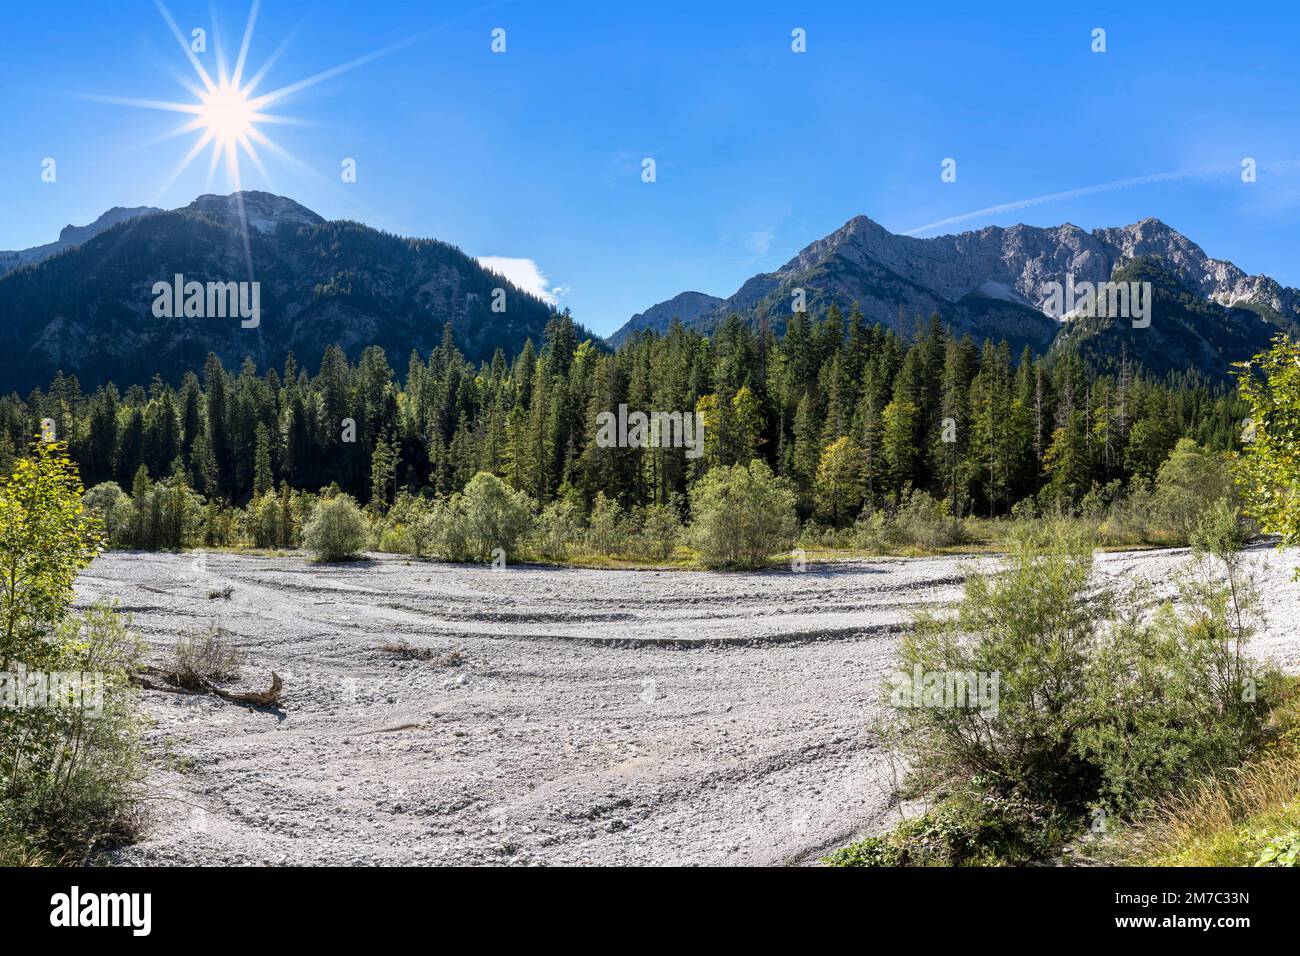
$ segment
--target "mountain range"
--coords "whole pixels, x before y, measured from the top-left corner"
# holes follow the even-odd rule
[[[213,352],[231,369],[250,356],[261,369],[280,365],[289,353],[314,369],[327,345],[339,344],[354,360],[365,346],[380,346],[399,370],[413,349],[425,354],[440,343],[448,322],[460,348],[472,361],[488,360],[498,347],[511,356],[530,338],[539,345],[555,310],[444,241],[398,237],[349,220],[328,221],[287,197],[252,191],[223,196],[205,195],[178,210],[115,207],[87,226],[65,226],[55,243],[0,255],[0,392],[47,385],[57,372],[76,374],[82,385],[147,383],[156,373],[174,382]],[[666,331],[674,320],[707,333],[730,316],[782,333],[799,289],[809,314],[820,315],[833,303],[908,335],[935,314],[954,332],[1047,354],[1073,348],[1103,369],[1126,353],[1156,374],[1189,370],[1224,379],[1231,364],[1257,353],[1277,331],[1300,332],[1300,292],[1207,255],[1193,241],[1156,219],[1088,232],[1073,225],[995,227],[926,239],[892,234],[863,215],[807,246],[777,271],[752,276],[727,298],[687,291],[632,316],[607,342],[616,348],[638,333]],[[239,319],[155,316],[155,283],[247,281],[260,285],[261,321],[243,328]],[[1136,329],[1126,320],[1049,315],[1047,284],[1150,281],[1153,295],[1151,326]]]
[[[393,367],[404,370],[412,349],[426,355],[442,341],[444,326],[450,322],[458,347],[472,360],[490,359],[498,347],[513,355],[529,337],[539,344],[555,310],[446,242],[398,237],[352,221],[328,221],[287,197],[252,191],[225,196],[205,195],[179,210],[112,210],[89,227],[66,227],[56,244],[5,255],[10,266],[0,279],[0,391],[23,391],[48,384],[58,371],[75,374],[82,385],[147,383],[156,372],[171,381],[201,367],[209,351],[233,369],[250,356],[261,369],[281,365],[290,351],[302,365],[315,369],[327,345],[338,344],[355,360],[365,346],[383,347]],[[246,329],[237,318],[159,317],[154,314],[155,282],[172,283],[176,275],[198,283],[259,282],[261,321]]]
[[[845,311],[855,303],[865,318],[907,333],[936,313],[955,333],[1008,341],[1016,352],[1027,345],[1037,352],[1076,347],[1104,366],[1125,346],[1153,372],[1176,371],[1186,367],[1221,376],[1232,362],[1248,357],[1279,330],[1300,330],[1300,292],[1264,276],[1250,276],[1232,263],[1207,256],[1192,240],[1152,217],[1124,227],[1086,231],[1071,224],[1048,228],[1028,226],[993,227],[930,239],[893,234],[864,215],[855,217],[830,235],[811,243],[778,270],[753,276],[728,298],[689,291],[638,313],[608,339],[615,346],[641,330],[665,331],[675,318],[688,327],[708,331],[733,313],[752,324],[768,323],[780,334],[792,310],[795,290],[803,289],[805,308],[815,316],[835,302]],[[1062,321],[1049,313],[1047,283],[1118,281],[1122,273],[1130,281],[1152,281],[1155,300],[1152,326],[1139,330],[1115,320]]]

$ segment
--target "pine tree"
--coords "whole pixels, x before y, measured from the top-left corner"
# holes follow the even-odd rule
[[[370,470],[371,478],[371,501],[376,511],[382,514],[386,512],[396,493],[396,450],[389,435],[383,435],[376,442],[372,453]]]
[[[274,479],[272,473],[268,431],[265,425],[260,424],[256,427],[255,440],[255,456],[253,490],[254,494],[259,497],[271,490],[274,484]]]

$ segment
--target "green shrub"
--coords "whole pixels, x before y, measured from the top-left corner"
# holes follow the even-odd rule
[[[32,861],[84,866],[100,848],[135,839],[140,825],[138,808],[144,774],[140,743],[141,718],[130,676],[137,668],[143,646],[109,605],[99,604],[60,622],[53,643],[56,650],[43,668],[50,673],[95,675],[93,680],[83,684],[81,706],[46,707],[4,712],[0,719],[0,857],[29,857]]]
[[[1005,566],[994,572],[968,576],[964,596],[953,616],[919,615],[915,629],[902,641],[900,672],[911,674],[918,668],[925,674],[972,673],[997,676],[997,707],[992,717],[975,707],[909,707],[895,712],[908,731],[902,740],[916,761],[949,778],[966,779],[977,774],[1003,790],[1021,789],[1034,800],[1084,801],[1093,793],[1096,773],[1074,753],[1073,729],[1084,691],[1087,657],[1096,636],[1097,609],[1092,600],[1092,541],[1070,525],[1048,524],[1021,529],[1011,538]]]
[[[1256,356],[1237,370],[1239,395],[1250,404],[1251,417],[1247,421],[1242,451],[1233,464],[1237,487],[1245,501],[1247,512],[1265,533],[1280,535],[1285,545],[1300,542],[1300,490],[1295,479],[1300,472],[1300,444],[1295,439],[1300,433],[1300,346],[1287,333],[1278,333],[1269,351]]]
[[[450,561],[491,561],[497,548],[508,556],[517,556],[524,540],[532,529],[533,503],[527,495],[512,489],[494,475],[480,471],[467,485],[464,492],[434,503],[420,528],[421,540],[428,542],[431,553]]]
[[[640,545],[642,552],[657,560],[666,560],[673,554],[682,531],[682,525],[676,508],[671,505],[660,504],[648,506],[645,510],[644,517],[640,533]]]
[[[1107,513],[1100,527],[1100,535],[1104,543],[1110,545],[1140,545],[1154,542],[1156,535],[1156,510],[1151,483],[1140,477],[1134,477],[1129,483],[1126,494],[1115,496],[1109,505]]]
[[[353,499],[344,493],[317,502],[303,533],[304,545],[316,553],[318,559],[329,562],[342,561],[356,556],[364,549],[368,539],[368,526],[360,510]]]
[[[1254,864],[1258,867],[1295,867],[1300,866],[1300,831],[1293,829],[1280,836],[1271,838],[1260,852]]]
[[[414,552],[414,547],[406,527],[401,524],[390,524],[382,529],[378,545],[378,551],[386,553],[396,553],[405,554]]]
[[[422,542],[422,548],[429,554],[449,561],[466,562],[474,559],[470,543],[468,523],[465,514],[463,496],[458,492],[448,498],[436,501],[419,523],[418,540]]]
[[[1180,439],[1158,471],[1155,484],[1155,506],[1170,541],[1181,544],[1187,541],[1200,515],[1215,501],[1234,498],[1232,481],[1226,461],[1221,455],[1202,448],[1189,438]]]
[[[898,537],[902,542],[922,549],[931,550],[960,543],[963,539],[963,524],[949,513],[947,504],[922,491],[908,488],[904,493],[894,518]]]
[[[855,523],[851,540],[854,547],[872,553],[885,553],[897,546],[901,540],[896,523],[884,509],[872,509],[869,505],[863,511]]]
[[[1259,602],[1240,550],[1236,507],[1223,500],[1208,508],[1191,529],[1194,558],[1176,576],[1177,600],[1161,605],[1150,619],[1142,614],[1143,601],[1129,600],[1126,614],[1115,616],[1090,658],[1076,746],[1079,753],[1096,763],[1102,778],[1100,797],[1108,805],[1127,814],[1146,808],[1187,781],[1243,762],[1262,740],[1269,703],[1279,695],[1280,675],[1255,663],[1245,649],[1256,628]]]
[[[91,561],[102,545],[100,521],[83,503],[81,484],[62,443],[37,443],[28,457],[16,460],[11,473],[0,478],[0,668],[4,700],[0,704],[0,863],[85,863],[101,845],[133,836],[139,767],[136,696],[129,679],[139,657],[139,643],[109,607],[97,605],[76,616],[70,613],[75,575]],[[20,698],[17,677],[20,667],[26,674]]]
[[[83,503],[88,510],[97,516],[103,527],[106,539],[111,543],[120,537],[123,529],[118,529],[117,523],[125,518],[130,505],[130,500],[117,483],[109,481],[101,483],[87,490],[83,496]]]
[[[268,491],[250,501],[248,507],[248,524],[255,547],[272,549],[278,547],[284,536],[281,527],[283,517],[278,497],[272,492]]]
[[[90,563],[102,547],[102,528],[97,517],[83,506],[81,483],[62,443],[36,443],[31,457],[16,459],[11,473],[0,478],[0,670],[17,663],[42,669],[48,655],[57,658],[56,650],[45,638],[66,616],[73,600],[73,584],[79,571]]]
[[[1092,541],[1086,523],[1076,519],[1018,526],[1005,561],[997,570],[968,576],[963,598],[951,616],[922,615],[901,644],[900,671],[889,690],[896,707],[886,725],[907,756],[913,780],[931,788],[972,786],[980,801],[1021,800],[1081,825],[1099,809],[1130,820],[1175,792],[1244,762],[1269,740],[1268,716],[1272,704],[1283,699],[1285,683],[1275,671],[1258,666],[1245,652],[1258,618],[1258,601],[1241,552],[1236,508],[1225,499],[1207,508],[1191,531],[1194,557],[1176,578],[1177,597],[1149,613],[1145,592],[1136,587],[1118,596],[1101,587],[1093,574]],[[980,846],[995,846],[994,857],[1013,855],[1007,836],[980,825],[965,850],[947,835],[948,855],[916,845],[923,837],[911,831],[889,837],[900,845],[872,845],[854,851],[866,861],[905,851],[943,862],[978,861]],[[995,679],[992,702],[928,697],[915,701],[917,679],[944,678],[973,674]]]
[[[627,540],[626,525],[626,517],[617,502],[606,497],[603,492],[599,492],[595,498],[589,518],[586,536],[586,545],[588,549],[599,554],[611,555],[623,551]]]
[[[1041,860],[1080,829],[1078,822],[1053,808],[1016,796],[1009,797],[985,792],[961,790],[951,794],[924,815],[905,821],[886,834],[870,837],[840,849],[823,859],[828,865],[838,867],[1016,865]]]
[[[791,548],[796,533],[795,494],[784,479],[776,478],[763,460],[755,459],[747,465],[719,466],[711,469],[693,487],[690,494],[692,518],[690,536],[703,564],[710,567],[755,568],[763,566],[772,555]]]
[[[531,532],[534,504],[526,494],[511,488],[494,475],[487,472],[479,472],[467,483],[463,497],[463,505],[468,543],[474,560],[492,561],[494,551],[499,549],[512,559],[518,554],[522,540]]]
[[[869,507],[864,509],[854,525],[850,539],[852,546],[870,552],[885,553],[902,548],[913,548],[930,551],[960,543],[966,539],[964,523],[949,513],[948,504],[923,491],[910,488],[904,490],[897,507],[889,510]]]
[[[543,509],[536,522],[534,530],[534,546],[539,556],[548,561],[561,562],[567,559],[572,549],[582,538],[583,532],[576,507],[567,499],[560,499],[549,504]]]

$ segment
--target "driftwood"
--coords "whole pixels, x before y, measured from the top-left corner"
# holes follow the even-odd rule
[[[172,671],[149,665],[143,665],[133,677],[134,682],[143,689],[186,694],[210,694],[231,702],[256,706],[280,707],[279,699],[283,688],[282,678],[275,672],[271,672],[272,681],[269,690],[262,692],[230,692],[216,686],[209,681],[197,675]]]

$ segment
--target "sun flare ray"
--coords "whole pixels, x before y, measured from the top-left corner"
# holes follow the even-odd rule
[[[209,91],[216,87],[210,76],[197,57],[166,6],[161,0],[155,0],[155,4],[201,80]]]
[[[223,170],[236,199],[236,209],[243,232],[245,255],[251,273],[252,265],[247,222],[243,211],[241,154],[269,187],[274,183],[264,160],[268,155],[327,186],[338,186],[260,130],[263,125],[322,126],[322,122],[265,111],[268,105],[413,44],[448,25],[446,22],[265,93],[254,93],[303,26],[297,25],[253,71],[250,53],[262,0],[252,0],[233,66],[228,71],[214,4],[211,8],[212,72],[205,66],[163,0],[153,0],[162,18],[184,53],[198,82],[167,69],[194,100],[189,102],[92,94],[79,95],[84,99],[138,108],[186,114],[190,119],[143,144],[148,147],[193,132],[200,134],[157,192],[157,203],[210,145],[211,149],[204,189],[209,193],[219,172]],[[448,22],[455,22],[469,15],[464,13]],[[345,197],[355,203],[354,195]]]

